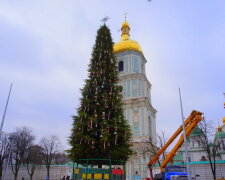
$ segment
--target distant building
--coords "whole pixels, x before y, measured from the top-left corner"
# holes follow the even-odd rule
[[[207,154],[204,149],[200,146],[199,137],[201,138],[204,134],[201,129],[197,126],[193,131],[187,140],[188,146],[188,151],[190,166],[191,177],[194,179],[202,180],[209,179],[213,179],[213,178],[209,161]],[[225,142],[225,118],[223,118],[223,126],[219,126],[215,135],[214,139],[214,143],[218,145],[218,150],[216,156],[216,174],[217,178],[224,178],[225,176]],[[181,147],[181,148],[173,159],[173,164],[178,165],[186,165],[186,159],[184,146]],[[155,168],[155,172],[159,172],[159,169]]]
[[[200,128],[197,126],[193,131],[189,137],[187,141],[188,143],[189,161],[191,162],[202,161],[208,161],[208,158],[206,153],[200,145],[200,142],[198,142],[199,137],[204,136],[204,135]],[[216,160],[225,160],[225,116],[223,119],[223,125],[218,127],[214,139],[214,143],[218,145],[218,149],[216,157]],[[181,149],[174,158],[174,162],[184,162],[186,161],[184,147],[183,145]]]
[[[218,155],[221,160],[225,160],[225,116],[223,119],[223,125],[218,127],[218,130],[215,136],[215,141],[217,142],[218,146]]]

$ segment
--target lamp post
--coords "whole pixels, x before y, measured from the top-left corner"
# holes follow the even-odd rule
[[[11,82],[10,88],[7,99],[4,111],[1,124],[0,131],[0,141],[1,141],[3,130],[4,121],[7,109],[10,96],[12,88],[12,84]]]
[[[186,162],[188,174],[188,180],[191,180],[191,175],[189,161],[188,152],[188,148],[187,144],[186,135],[184,123],[184,118],[183,111],[182,102],[180,89],[179,87],[179,91],[180,103],[181,109],[182,123],[183,129],[184,143],[185,148]]]

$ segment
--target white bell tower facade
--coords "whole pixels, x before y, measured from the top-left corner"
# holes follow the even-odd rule
[[[147,164],[149,161],[149,157],[143,153],[143,148],[148,145],[146,142],[150,140],[156,141],[156,111],[153,107],[151,103],[151,84],[148,80],[146,76],[145,69],[145,65],[147,61],[144,56],[143,52],[139,44],[135,40],[130,40],[130,35],[129,33],[130,29],[129,25],[126,20],[122,25],[121,31],[122,29],[121,41],[114,45],[114,51],[115,51],[118,64],[118,68],[120,80],[120,84],[123,88],[122,94],[123,94],[124,113],[125,119],[127,119],[131,127],[132,133],[132,139],[133,149],[135,153],[126,165],[127,171],[127,179],[142,178],[147,178]]]

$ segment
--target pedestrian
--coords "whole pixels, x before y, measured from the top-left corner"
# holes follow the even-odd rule
[[[66,180],[69,180],[70,178],[69,174],[68,176],[67,174]]]

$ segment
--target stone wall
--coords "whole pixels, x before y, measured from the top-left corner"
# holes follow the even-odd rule
[[[73,167],[68,165],[69,166],[63,165],[53,165],[55,166],[51,166],[50,171],[50,180],[60,180],[63,176],[70,175],[71,177]],[[47,171],[45,166],[41,166],[37,167],[33,176],[33,180],[44,180],[46,179]],[[30,180],[30,177],[27,171],[27,170],[26,166],[21,166],[19,171],[17,180],[22,180],[22,177],[24,177],[24,180]],[[6,176],[5,180],[14,180],[14,176],[12,172],[11,167],[9,167],[6,171]],[[3,169],[3,177],[5,173],[5,169]]]
[[[210,167],[210,164],[207,162],[194,162],[196,163],[190,165],[191,170],[191,174],[194,180],[213,180],[212,175]],[[64,176],[68,175],[72,175],[72,165],[56,165],[51,167],[50,172],[50,180],[59,180]],[[127,180],[141,179],[145,179],[147,175],[149,172],[145,163],[140,166],[144,166],[141,168],[145,171],[141,172],[139,171],[137,175],[136,172],[130,172],[129,175],[127,173]],[[35,171],[33,178],[33,180],[45,180],[46,178],[46,174],[47,172],[45,166],[39,166]],[[225,178],[225,162],[221,163],[217,163],[217,171],[216,169],[217,174],[217,178]],[[23,176],[25,180],[30,180],[26,167],[21,167],[19,171],[18,177],[17,180],[21,180]],[[9,167],[6,173],[6,179],[4,180],[14,180],[14,177],[10,167]],[[160,171],[158,167],[155,168],[154,169],[154,173],[160,173],[158,172]],[[4,169],[3,171],[3,176],[4,174]]]

